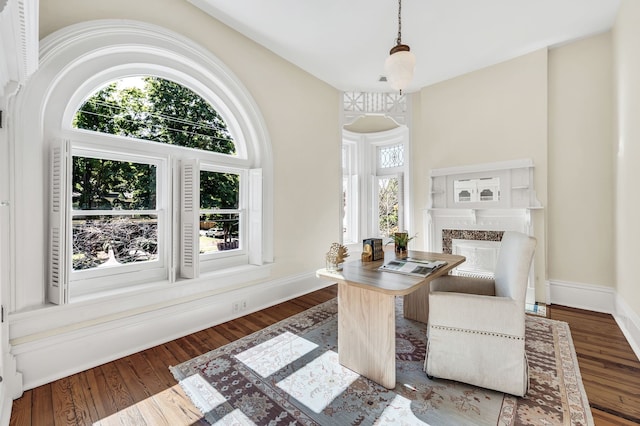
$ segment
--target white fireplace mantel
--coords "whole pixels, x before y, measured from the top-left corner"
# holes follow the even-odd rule
[[[529,159],[508,161],[431,170],[431,182],[429,202],[429,208],[425,210],[424,221],[428,235],[427,242],[427,251],[443,252],[443,230],[472,231],[470,239],[482,240],[487,231],[516,231],[530,235],[534,235],[531,211],[543,208],[537,198],[534,185],[534,163]],[[535,301],[535,290],[533,276],[534,267],[532,267],[527,294],[528,303]]]
[[[428,209],[425,216],[426,228],[429,232],[428,251],[442,252],[442,233],[443,229],[490,231],[515,231],[524,233],[528,235],[533,235],[533,224],[529,208],[518,208],[516,209]]]
[[[534,167],[533,161],[529,159],[518,160],[436,169],[432,170],[430,174],[431,179],[429,205],[431,209],[509,209],[518,208],[533,209],[542,208],[536,196],[533,177]],[[457,187],[462,187],[466,183],[469,188],[473,187],[477,191],[481,191],[485,187],[492,196],[482,199],[477,193],[473,199],[465,200],[457,197]]]

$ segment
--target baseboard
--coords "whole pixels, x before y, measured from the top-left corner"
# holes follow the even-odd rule
[[[23,390],[27,390],[102,364],[224,322],[328,286],[330,282],[316,278],[314,272],[272,281],[264,282],[168,307],[82,328],[54,336],[49,336],[10,347],[11,351],[23,376]]]
[[[616,295],[616,312],[614,316],[615,319],[633,350],[637,358],[640,360],[640,316],[632,310],[629,307],[623,299],[618,295]]]
[[[613,288],[579,283],[553,280],[548,282],[548,291],[550,303],[598,312],[611,314],[614,318],[625,336],[636,356],[640,359],[640,318],[626,303],[617,293]]]
[[[555,280],[550,280],[548,284],[549,288],[549,303],[567,306],[582,309],[611,314],[615,314],[615,290],[609,287]]]

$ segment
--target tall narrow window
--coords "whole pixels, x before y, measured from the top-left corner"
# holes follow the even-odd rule
[[[343,241],[347,244],[358,244],[352,248],[360,249],[363,238],[376,237],[389,239],[395,232],[404,231],[408,222],[406,202],[408,167],[405,157],[408,144],[408,133],[406,128],[402,127],[389,131],[366,134],[359,134],[345,131],[343,141],[343,197],[344,203],[343,228]]]
[[[397,144],[377,146],[377,168],[376,173],[378,186],[377,187],[377,211],[378,235],[384,238],[389,238],[396,232],[404,231],[403,204],[403,181],[402,172],[404,165],[404,144],[400,143]]]
[[[382,176],[377,178],[377,196],[378,218],[378,236],[385,238],[390,238],[395,232],[403,231],[402,204],[402,196],[401,189],[402,187],[401,176]]]

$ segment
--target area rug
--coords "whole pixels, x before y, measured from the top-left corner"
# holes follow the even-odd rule
[[[527,396],[520,398],[443,379],[428,379],[422,368],[426,349],[426,325],[402,318],[402,298],[397,298],[396,317],[397,384],[394,390],[387,389],[339,365],[337,353],[337,303],[334,299],[239,340],[171,368],[172,373],[209,423],[224,425],[423,425],[593,425],[593,420],[582,382],[568,324],[536,316],[526,316],[526,349],[530,367],[530,389]]]

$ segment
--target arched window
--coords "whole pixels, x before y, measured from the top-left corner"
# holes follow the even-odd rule
[[[72,124],[74,128],[90,130],[103,133],[146,140],[231,155],[236,155],[235,143],[224,120],[211,104],[188,88],[176,82],[152,76],[139,76],[121,79],[108,84],[91,95],[77,111]]]
[[[105,291],[190,280],[211,273],[248,266],[271,262],[271,148],[262,119],[248,94],[214,57],[189,41],[148,24],[109,21],[76,25],[44,40],[40,74],[34,77],[48,92],[28,94],[26,102],[44,99],[42,133],[50,149],[48,201],[49,246],[48,299],[54,303],[67,303],[78,298],[95,297]],[[247,273],[247,280],[257,279],[256,273]],[[27,129],[24,140],[32,140]]]

